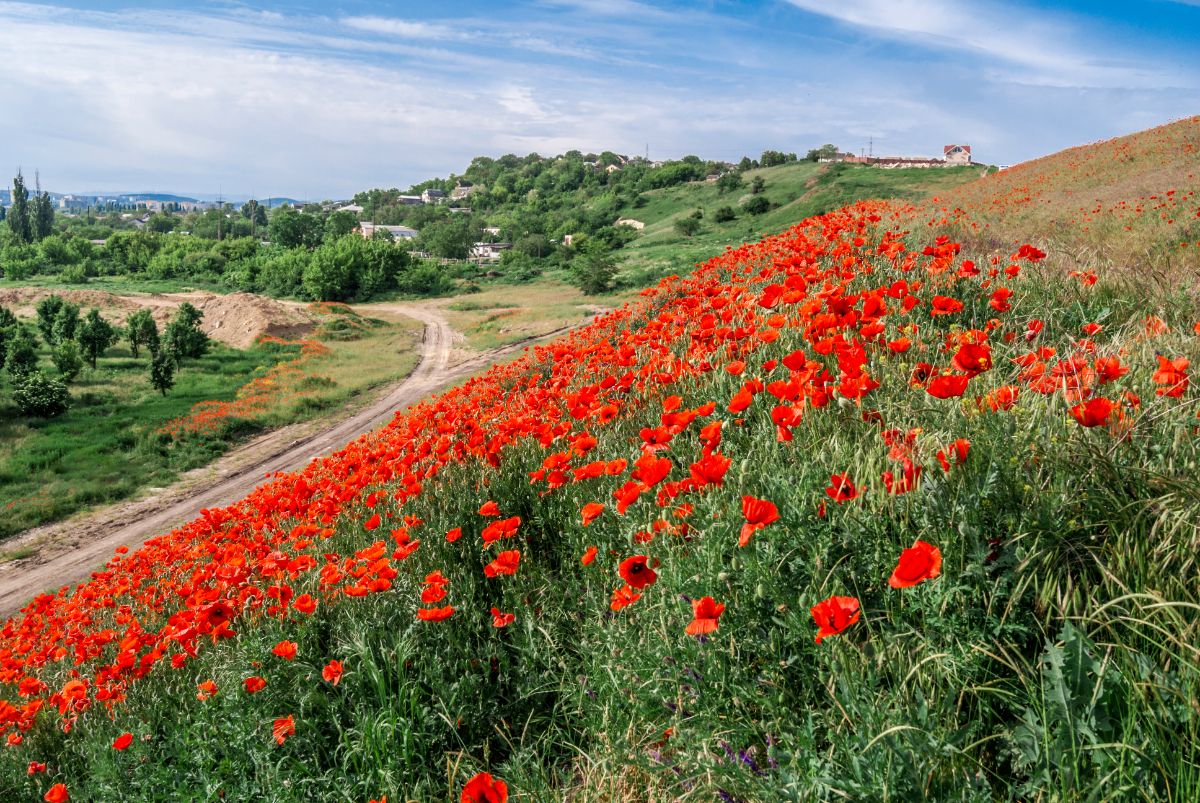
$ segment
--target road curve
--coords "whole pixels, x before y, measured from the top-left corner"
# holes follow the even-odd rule
[[[408,377],[363,410],[329,428],[294,441],[270,443],[252,462],[202,488],[185,488],[156,497],[161,503],[150,500],[117,504],[79,519],[40,527],[16,537],[4,545],[9,548],[38,544],[34,558],[14,560],[0,566],[0,616],[9,617],[40,593],[85,580],[111,557],[116,547],[123,545],[133,548],[199,516],[201,509],[225,507],[247,496],[269,473],[297,471],[315,458],[329,454],[361,435],[389,422],[396,411],[416,403],[457,380],[482,369],[504,355],[524,348],[526,341],[491,351],[451,364],[454,331],[436,311],[416,306],[388,304],[375,307],[416,319],[424,324],[420,361]]]

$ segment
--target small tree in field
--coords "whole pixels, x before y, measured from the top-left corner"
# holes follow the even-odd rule
[[[132,356],[138,358],[140,346],[145,345],[152,353],[158,350],[159,335],[157,326],[149,309],[141,308],[129,316],[126,320],[126,334]]]
[[[40,371],[33,371],[18,384],[13,393],[13,399],[22,415],[47,418],[60,415],[67,410],[69,403],[69,395],[65,383],[58,379],[48,376]]]
[[[98,357],[118,340],[118,334],[117,329],[101,317],[97,308],[92,308],[78,327],[77,338],[85,357],[94,370],[96,367]]]
[[[677,219],[674,224],[675,230],[680,234],[686,237],[690,237],[697,233],[701,227],[701,221],[692,215],[688,217]]]
[[[7,342],[6,369],[14,382],[18,382],[35,370],[37,364],[36,341],[27,327],[18,325],[9,330],[10,336]]]
[[[209,337],[198,327],[204,314],[189,303],[185,302],[180,307],[175,316],[166,326],[163,337],[167,351],[172,353],[176,366],[180,365],[183,359],[201,357],[207,352],[210,345]]]
[[[83,366],[83,359],[80,353],[79,345],[73,340],[62,340],[54,349],[51,356],[53,362],[64,382],[69,382],[77,377]]]
[[[590,295],[604,292],[611,288],[612,281],[618,271],[608,248],[598,241],[589,241],[571,263],[571,268],[581,289],[585,294]]]
[[[150,367],[150,378],[153,387],[161,392],[164,397],[175,383],[175,373],[177,358],[170,348],[162,348],[152,352]]]

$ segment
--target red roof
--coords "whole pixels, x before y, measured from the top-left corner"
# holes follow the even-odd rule
[[[944,154],[949,154],[950,151],[955,148],[962,148],[966,153],[971,154],[971,145],[944,145]]]

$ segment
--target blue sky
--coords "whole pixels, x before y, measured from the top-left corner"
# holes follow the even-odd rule
[[[1200,112],[1200,0],[1127,0],[1123,2],[999,2],[995,0],[717,0],[690,3],[647,0],[528,0],[524,2],[288,2],[244,3],[112,2],[12,3],[0,1],[0,138],[3,170],[40,170],[43,185],[56,191],[147,190],[309,198],[342,197],[372,186],[400,186],[462,170],[475,154],[610,150],[665,159],[689,154],[732,160],[770,148],[801,152],[829,141],[857,152],[874,139],[875,154],[936,155],[944,143],[969,142],[979,160],[1008,164]]]

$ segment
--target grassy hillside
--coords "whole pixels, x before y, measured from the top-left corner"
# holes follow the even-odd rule
[[[112,562],[87,584],[39,597],[0,631],[0,718],[12,745],[0,758],[3,798],[36,801],[60,784],[75,800],[155,800],[169,787],[178,798],[287,801],[441,800],[1194,800],[1200,797],[1200,593],[1195,556],[1200,546],[1200,420],[1190,373],[1200,356],[1200,322],[1194,292],[1132,293],[1119,265],[1091,264],[1096,277],[1064,270],[1042,238],[1001,240],[999,195],[976,191],[971,204],[856,203],[727,252],[575,333],[398,416],[391,426]],[[500,778],[506,791],[476,794]],[[1194,198],[1178,214],[1200,213]]]
[[[704,261],[728,247],[757,239],[768,233],[780,231],[808,217],[834,210],[858,200],[895,198],[914,201],[980,178],[987,170],[982,166],[958,168],[886,170],[864,165],[801,162],[746,171],[742,189],[723,193],[715,183],[695,182],[643,193],[647,201],[642,207],[625,206],[620,215],[644,222],[647,227],[619,252],[627,283],[636,286],[678,270],[680,266]],[[756,178],[761,178],[766,186],[761,194],[771,202],[771,210],[758,216],[742,212],[738,207],[752,196],[749,189]],[[705,212],[700,232],[686,237],[675,230],[675,222],[694,213],[698,208]],[[717,210],[728,205],[738,214],[734,221],[716,222],[713,218]]]

